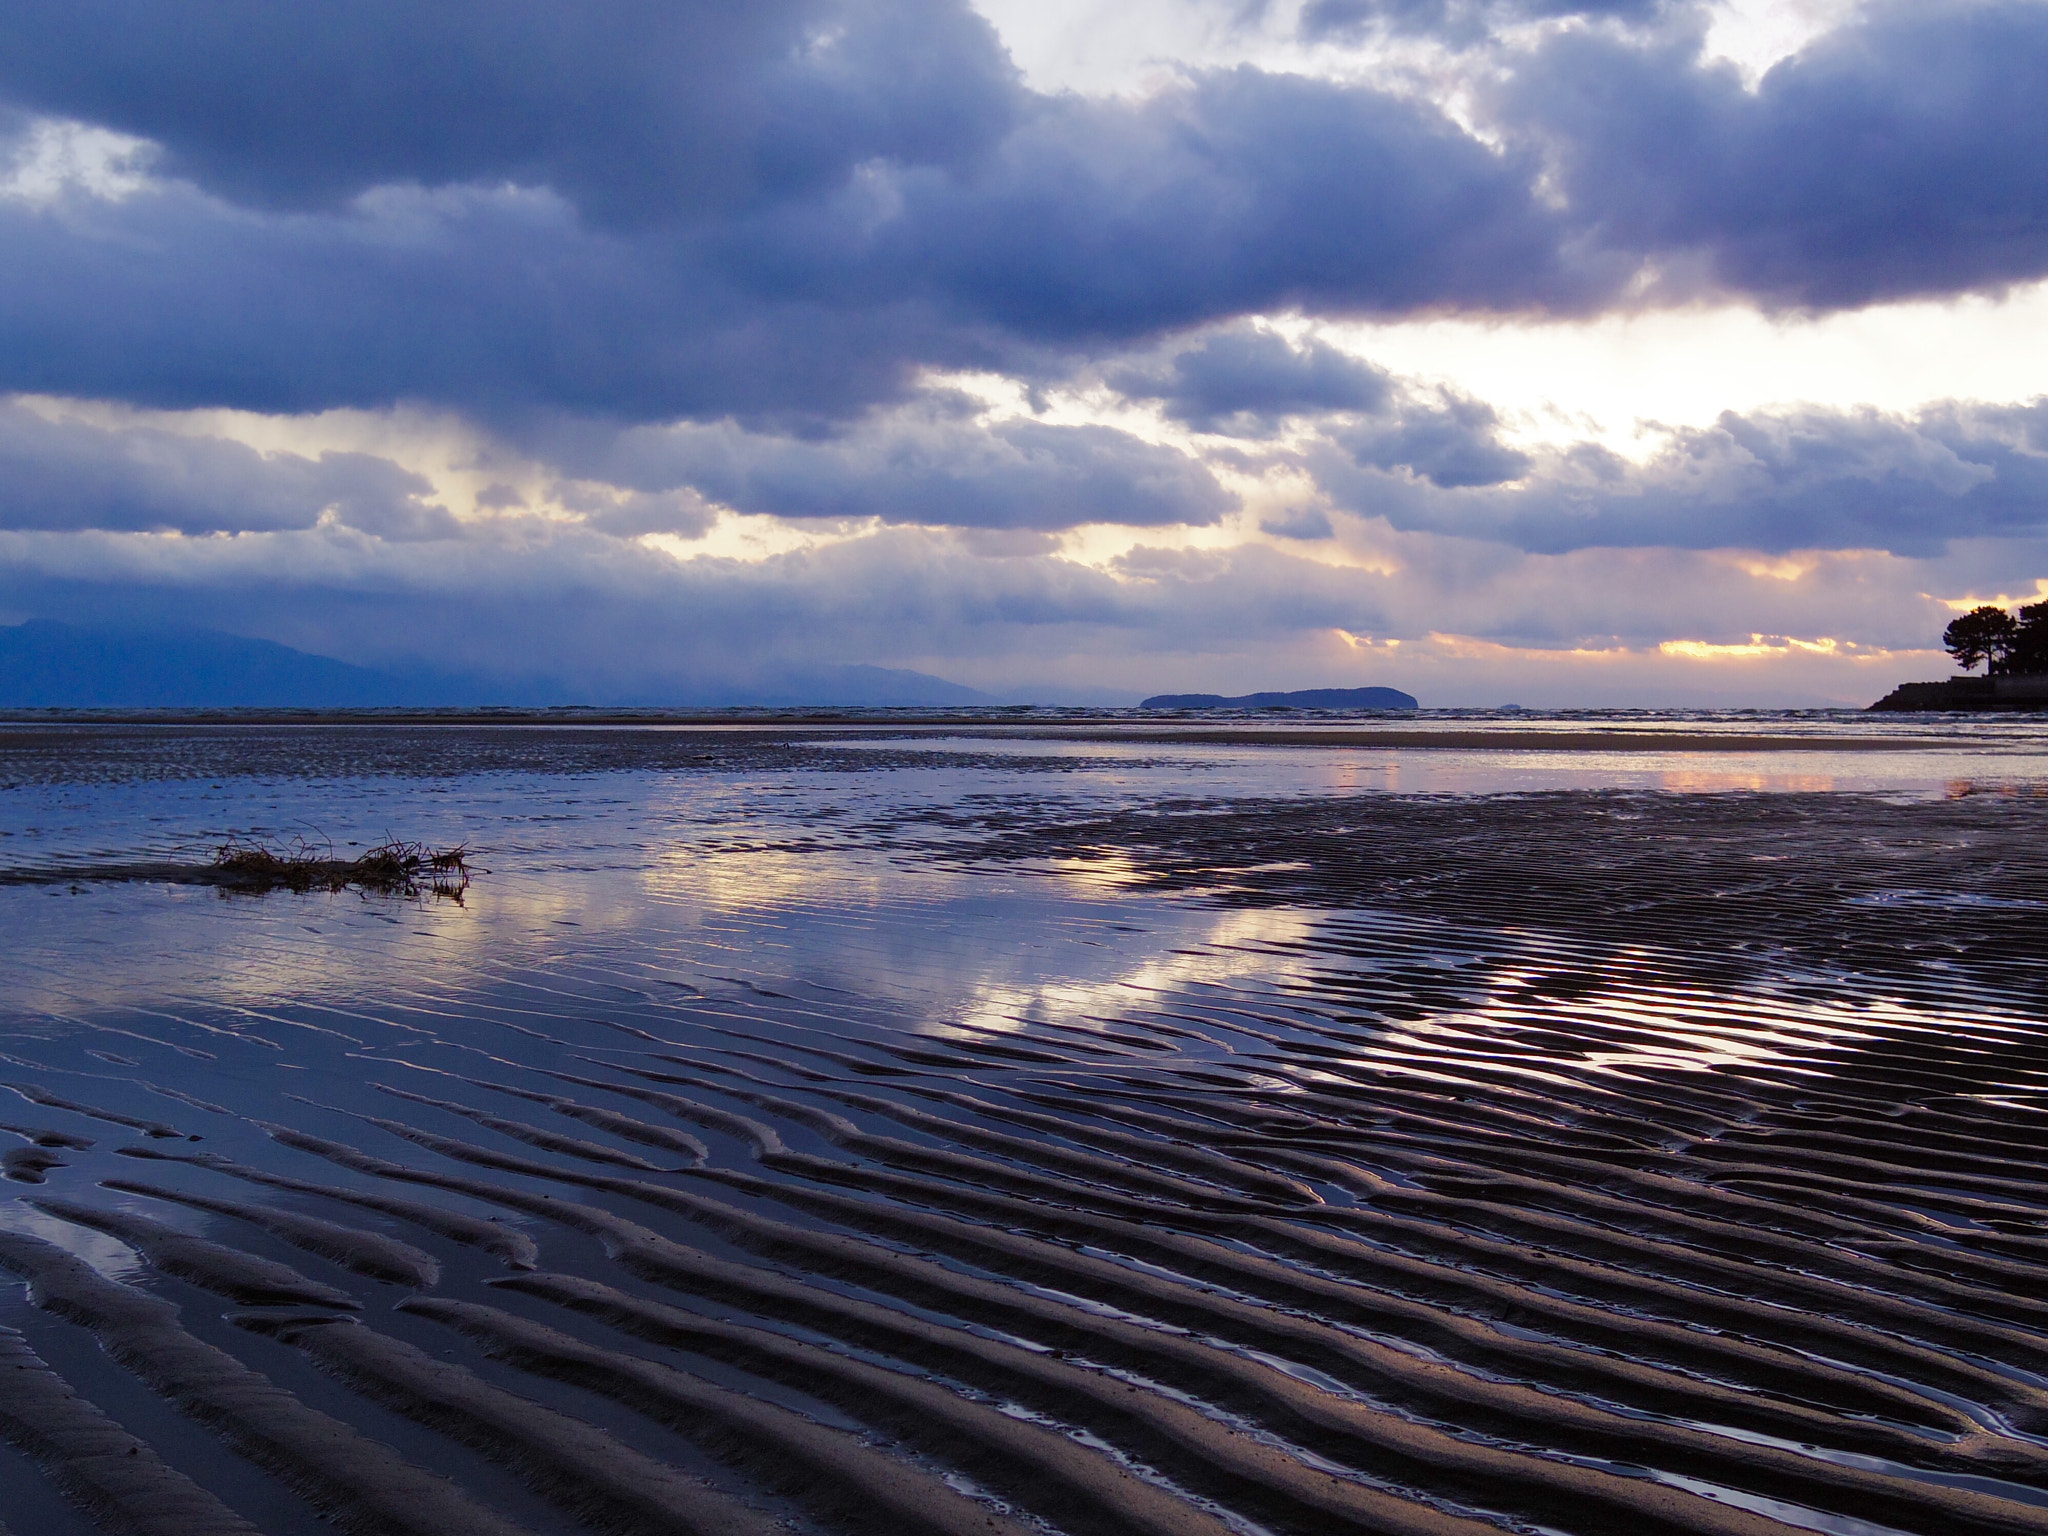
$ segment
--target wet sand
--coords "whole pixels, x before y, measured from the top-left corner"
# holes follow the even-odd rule
[[[1,1520],[18,1532],[912,1532],[2048,1532],[2048,801],[2021,791],[1938,799],[1852,794],[1201,795],[1141,759],[984,762],[792,746],[577,744],[486,746],[437,787],[486,866],[463,905],[293,894],[238,900],[151,882],[0,889],[14,945],[0,963],[0,1268]],[[258,761],[269,780],[198,804],[373,820],[420,801],[437,745],[335,746],[286,740],[192,747],[163,771],[210,794]],[[71,783],[117,785],[148,769],[146,746],[72,744]],[[135,825],[87,824],[72,843],[119,852],[143,836]]]

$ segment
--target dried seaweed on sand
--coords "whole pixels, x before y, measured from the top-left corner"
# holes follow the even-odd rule
[[[392,840],[378,845],[352,859],[335,858],[331,846],[312,845],[300,839],[278,847],[231,839],[217,849],[211,868],[215,878],[211,882],[229,890],[259,892],[285,888],[296,892],[358,890],[406,896],[436,895],[459,898],[469,880],[465,845],[436,850],[422,843]]]

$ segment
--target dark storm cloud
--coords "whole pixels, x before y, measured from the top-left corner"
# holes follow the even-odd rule
[[[1597,29],[1562,33],[1519,64],[1501,106],[1501,123],[1547,140],[1575,216],[1608,247],[1703,266],[1711,284],[1778,305],[1838,308],[1915,295],[1948,294],[2028,280],[2048,272],[2048,9],[2024,0],[1900,4],[1879,4],[1768,71],[1752,94],[1731,65],[1701,63],[1696,39],[1643,47]]]
[[[1422,302],[1500,307],[1537,301],[1564,282],[1520,173],[1425,109],[1331,86],[1238,73],[1180,89],[1138,107],[1067,100],[1046,104],[974,178],[934,168],[879,168],[832,193],[691,228],[595,229],[557,195],[493,187],[369,192],[344,210],[283,215],[246,210],[176,183],[110,202],[74,195],[53,208],[0,201],[0,388],[125,398],[160,406],[219,404],[292,411],[420,398],[504,417],[534,406],[645,420],[737,414],[758,421],[841,418],[904,393],[922,368],[1029,366],[1033,353],[1277,306],[1394,311]]]
[[[1389,314],[1433,306],[1496,310],[1588,304],[1619,273],[1574,267],[1560,252],[1570,226],[1532,193],[1533,157],[1490,149],[1431,106],[1382,92],[1245,68],[1201,74],[1138,102],[1044,97],[971,178],[915,167],[894,182],[894,210],[847,260],[812,238],[808,224],[770,224],[805,290],[829,287],[842,269],[873,293],[907,282],[958,314],[1048,341],[1132,337],[1234,315],[1279,310]],[[793,260],[824,248],[823,261]]]
[[[917,304],[826,305],[800,298],[763,300],[704,270],[681,240],[663,234],[631,239],[591,231],[555,196],[506,190],[381,191],[342,212],[279,217],[248,213],[176,184],[111,201],[77,195],[48,208],[0,198],[0,389],[127,399],[162,408],[226,405],[274,413],[425,399],[506,420],[539,405],[634,420],[733,413],[769,420],[842,417],[903,390],[920,361],[987,361],[991,350],[941,327]]]
[[[749,434],[728,426],[636,430],[601,448],[583,471],[649,494],[686,489],[736,510],[794,518],[861,519],[967,528],[1056,530],[1094,522],[1144,526],[1211,523],[1237,503],[1202,464],[1185,454],[1102,426],[1064,426],[1012,419],[985,426],[973,421],[919,418],[894,421],[825,441]]]
[[[1393,391],[1390,379],[1381,369],[1317,340],[1298,348],[1276,333],[1243,327],[1217,333],[1161,362],[1110,369],[1106,381],[1128,397],[1161,400],[1166,416],[1202,432],[1249,437],[1269,436],[1287,416],[1381,409]]]
[[[1316,475],[1342,506],[1386,518],[1398,528],[1454,534],[1545,554],[1600,547],[1736,548],[1776,553],[1816,549],[1878,549],[1909,557],[1935,557],[1957,541],[2048,535],[2048,399],[2029,406],[1991,409],[1944,404],[1907,418],[1874,411],[1725,414],[1711,427],[1673,432],[1662,452],[1638,467],[1592,444],[1535,464],[1519,486],[1453,490],[1361,466],[1372,461],[1326,448],[1309,455]]]
[[[1194,76],[1138,102],[1026,93],[985,24],[955,0],[734,7],[543,3],[275,7],[221,0],[55,7],[29,0],[0,10],[0,96],[29,108],[148,137],[160,181],[116,203],[73,192],[49,206],[0,198],[0,388],[284,411],[419,398],[504,419],[530,406],[641,420],[726,416],[814,425],[902,395],[928,366],[1029,369],[1058,354],[1260,310],[1584,307],[1620,272],[1590,276],[1558,255],[1568,226],[1530,192],[1533,158],[1486,147],[1429,105],[1372,90],[1244,69]]]
[[[331,451],[313,459],[291,454],[260,454],[242,444],[133,426],[110,428],[73,421],[52,422],[18,405],[0,405],[0,528],[19,530],[173,531],[190,534],[303,529],[330,513],[341,523],[388,540],[446,537],[457,530],[447,511],[420,499],[432,490],[428,482],[379,457]]]
[[[0,125],[28,111],[112,127],[156,144],[158,182],[124,200],[0,198],[0,386],[171,405],[228,404],[271,412],[420,399],[510,422],[529,409],[638,421],[724,418],[810,431],[912,393],[925,369],[973,367],[1050,377],[1108,352],[1257,313],[1586,312],[1613,300],[1651,260],[1674,295],[1711,285],[1778,304],[1832,306],[2020,281],[2048,268],[2048,7],[2011,2],[1876,9],[1772,70],[1754,95],[1670,28],[1571,28],[1520,54],[1500,44],[1509,84],[1485,97],[1495,139],[1483,143],[1430,104],[1382,90],[1243,68],[1192,74],[1136,100],[1032,93],[964,0],[770,0],[752,7],[651,0],[372,0],[279,6],[248,0],[21,0],[0,9]],[[1246,355],[1267,344],[1214,338],[1152,387],[1190,424],[1257,423],[1371,387],[1314,349],[1295,359]],[[1426,6],[1394,7],[1417,26],[1452,26]],[[1536,0],[1494,19],[1552,13]]]
[[[0,11],[0,95],[40,112],[102,124],[165,145],[169,170],[239,202],[286,207],[329,207],[380,184],[550,185],[595,220],[636,225],[704,217],[833,187],[864,160],[963,166],[1005,132],[1024,99],[1014,71],[987,22],[953,0],[754,0],[742,5],[652,0],[218,0],[171,4],[163,0],[13,0]]]

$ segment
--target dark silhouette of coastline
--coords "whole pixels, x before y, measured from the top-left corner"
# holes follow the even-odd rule
[[[1937,682],[1903,684],[1869,708],[1892,711],[2036,711],[2048,709],[2048,601],[2020,606],[2015,614],[1993,605],[1982,605],[1950,622],[1942,636],[1943,646],[1967,674],[1980,665],[1986,666],[1986,677],[1960,676]]]
[[[1962,676],[1939,681],[1904,683],[1868,707],[1878,711],[2021,712],[2048,710],[2048,675],[1982,677]]]

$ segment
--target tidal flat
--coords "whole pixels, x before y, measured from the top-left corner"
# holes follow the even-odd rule
[[[1171,1533],[1710,1534],[2048,1531],[2048,724],[1886,716],[1737,714],[1180,719],[970,712],[949,717],[0,721],[0,1528],[17,1536],[573,1532]],[[224,846],[320,847],[339,863],[392,843],[465,850],[465,886],[247,891],[187,877]]]

